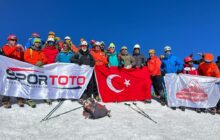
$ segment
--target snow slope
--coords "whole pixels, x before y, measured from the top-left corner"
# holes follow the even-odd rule
[[[67,113],[50,119],[50,120],[40,123],[40,121],[59,103],[54,101],[52,107],[40,102],[34,110],[26,105],[24,108],[20,108],[15,104],[9,109],[0,108],[0,139],[3,140],[52,140],[78,140],[87,139],[91,140],[96,139],[103,140],[101,139],[128,140],[164,140],[162,139],[181,140],[196,139],[201,140],[205,139],[212,140],[220,140],[220,115],[203,114],[199,114],[191,110],[187,110],[183,112],[179,110],[175,111],[167,107],[161,105],[156,101],[154,101],[150,104],[145,104],[141,102],[137,102],[138,106],[142,108],[153,119],[159,123],[157,124],[153,123],[153,122],[130,109],[129,107],[124,105],[124,103],[111,103],[106,105],[111,111],[112,117],[110,118],[106,117],[101,119],[95,120],[84,119],[82,115],[82,108]],[[63,103],[62,106],[51,116],[55,116],[80,106],[77,102],[72,102],[68,100]]]

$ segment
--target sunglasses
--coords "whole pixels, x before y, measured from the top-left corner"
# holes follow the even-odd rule
[[[121,49],[124,50],[128,50],[126,49]]]
[[[9,41],[18,41],[16,39],[12,39]]]
[[[114,49],[116,47],[108,47]]]

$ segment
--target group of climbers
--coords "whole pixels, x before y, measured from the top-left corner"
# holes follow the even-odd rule
[[[147,59],[141,52],[141,47],[139,44],[135,44],[133,48],[133,55],[129,54],[127,46],[122,46],[119,53],[116,51],[116,47],[114,43],[110,43],[107,49],[105,49],[106,45],[103,41],[99,41],[91,40],[89,44],[85,39],[81,38],[79,46],[77,47],[73,44],[70,37],[66,36],[63,41],[58,37],[57,38],[54,32],[49,32],[46,41],[43,41],[38,33],[33,33],[26,44],[24,49],[22,45],[17,43],[18,39],[15,35],[9,35],[7,39],[8,40],[7,44],[2,47],[1,54],[11,58],[29,63],[34,65],[40,67],[47,64],[58,63],[75,63],[79,65],[88,65],[91,67],[102,65],[109,67],[114,66],[120,68],[130,69],[131,68],[140,68],[147,67],[151,77],[154,93],[155,98],[158,98],[161,104],[165,106],[166,102],[165,87],[163,76],[169,73],[175,73],[179,74],[182,73],[187,74],[208,76],[215,77],[220,77],[219,66],[220,68],[220,56],[214,64],[214,55],[207,53],[199,54],[203,57],[199,60],[193,60],[192,54],[184,59],[184,63],[177,57],[172,54],[172,50],[170,46],[164,46],[164,54],[159,57],[156,55],[156,51],[153,49],[149,49],[148,54],[149,57]],[[85,99],[93,96],[94,98],[99,99],[96,84],[95,75],[93,75],[84,94],[83,94],[82,98]],[[26,100],[21,98],[17,98],[18,105],[23,107],[25,102],[32,107],[36,107],[36,104],[31,100]],[[2,101],[4,107],[9,108],[11,107],[10,101],[10,97],[3,96]],[[214,107],[211,111],[220,113],[220,101],[215,109]],[[194,64],[199,65],[197,70],[193,65]],[[203,109],[196,109],[199,114]],[[184,111],[185,110],[184,106],[179,108]],[[148,100],[145,102],[150,103],[152,100]],[[49,100],[45,102],[51,103],[51,101]],[[93,46],[90,50],[89,45]]]

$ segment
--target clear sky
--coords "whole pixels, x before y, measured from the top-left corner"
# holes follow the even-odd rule
[[[78,45],[81,37],[85,38],[87,40],[95,39],[96,40],[103,40],[108,44],[111,42],[115,42],[118,51],[122,45],[127,45],[131,53],[134,44],[139,43],[142,47],[141,52],[147,56],[148,49],[152,48],[156,49],[158,55],[163,53],[163,47],[166,45],[170,45],[173,50],[173,54],[180,57],[181,59],[193,52],[198,59],[197,52],[212,52],[215,56],[220,55],[220,0],[0,0],[0,45],[5,45],[7,36],[11,33],[13,33],[17,35],[21,44],[25,43],[32,32],[38,32],[42,37],[42,39],[46,39],[48,31],[54,31],[58,37],[64,38],[67,35],[71,36],[74,44]]]

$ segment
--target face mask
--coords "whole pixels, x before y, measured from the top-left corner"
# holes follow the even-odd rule
[[[82,48],[82,51],[85,52],[87,51],[87,48]]]
[[[48,44],[49,46],[53,46],[55,43],[51,41],[49,41]]]

